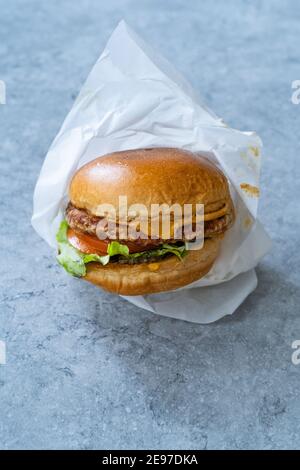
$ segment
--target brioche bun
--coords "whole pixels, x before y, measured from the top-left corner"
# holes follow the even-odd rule
[[[206,158],[188,151],[172,148],[152,148],[150,149],[139,149],[112,153],[96,159],[81,167],[74,176],[70,184],[69,193],[71,203],[76,207],[90,211],[94,216],[103,215],[98,208],[100,204],[110,204],[118,209],[119,195],[126,195],[128,207],[135,203],[143,204],[150,214],[151,204],[180,204],[183,208],[183,204],[204,204],[204,214],[217,211],[226,204],[230,205],[231,201],[227,179],[219,169]]]

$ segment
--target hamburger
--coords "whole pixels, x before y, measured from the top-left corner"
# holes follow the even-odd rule
[[[227,179],[217,166],[203,156],[184,150],[172,148],[152,148],[116,152],[97,158],[83,166],[74,174],[69,187],[69,202],[65,210],[65,219],[61,223],[57,236],[59,263],[73,276],[80,277],[110,292],[125,295],[141,295],[177,289],[199,279],[209,272],[218,255],[221,241],[225,233],[234,223],[235,215]],[[187,205],[192,208],[188,224],[184,224],[181,215],[170,214],[169,231],[165,230],[161,215],[156,219],[155,230],[144,230],[153,223],[152,207],[174,207],[174,204],[180,207]],[[127,219],[123,217],[120,202],[120,196],[126,196],[127,207],[136,209],[127,212]],[[201,228],[195,222],[195,207],[203,207]],[[197,248],[197,229],[202,235],[202,246]],[[145,212],[140,211],[140,207],[145,208]]]

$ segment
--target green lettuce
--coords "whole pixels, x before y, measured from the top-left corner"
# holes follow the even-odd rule
[[[173,254],[181,259],[186,255],[187,251],[185,245],[179,246],[175,245],[163,244],[156,249],[130,254],[127,246],[122,244],[117,241],[112,241],[108,246],[107,251],[107,255],[101,256],[94,254],[86,254],[81,252],[71,245],[67,237],[68,223],[64,219],[61,223],[58,231],[56,237],[58,245],[58,254],[57,259],[67,272],[76,277],[81,277],[86,275],[86,264],[93,262],[100,262],[103,266],[109,263],[111,257],[115,256],[119,256],[123,259],[134,259],[141,258],[146,260],[155,257],[161,257],[167,254]]]
[[[167,254],[173,254],[179,258],[181,260],[187,253],[185,246],[186,245],[179,246],[166,244],[162,244],[159,248],[146,251],[142,252],[133,253],[128,255],[127,258],[129,259],[146,258],[144,259],[155,257],[161,257]]]
[[[58,231],[56,237],[58,245],[58,251],[59,253],[57,257],[58,262],[63,266],[66,271],[72,275],[77,277],[81,277],[86,275],[86,264],[90,262],[99,262],[103,265],[105,265],[109,262],[110,256],[108,255],[100,256],[96,254],[86,254],[81,252],[71,245],[67,237],[68,223],[64,219],[61,223]]]
[[[108,246],[108,255],[110,256],[121,255],[126,257],[130,256],[129,253],[129,248],[125,245],[120,244],[118,241],[112,241]]]

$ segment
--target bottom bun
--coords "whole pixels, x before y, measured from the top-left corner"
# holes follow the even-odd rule
[[[203,248],[199,250],[191,250],[181,261],[175,256],[171,256],[156,263],[147,263],[130,265],[126,264],[113,263],[103,266],[99,263],[91,263],[87,265],[87,273],[84,279],[110,292],[128,296],[141,295],[174,290],[191,283],[203,277],[211,268],[218,254],[220,242],[220,238],[216,237],[211,239],[206,239]]]

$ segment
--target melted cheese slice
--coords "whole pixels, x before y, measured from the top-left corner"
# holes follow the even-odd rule
[[[182,219],[183,218],[173,220],[171,219],[169,225],[167,222],[163,223],[162,217],[153,219],[139,219],[138,217],[134,220],[130,221],[127,225],[127,227],[131,227],[137,232],[147,233],[148,237],[154,236],[158,236],[159,238],[166,239],[173,238],[176,232],[185,225],[186,226],[190,225],[197,222],[198,223],[214,220],[224,216],[228,211],[228,206],[226,203],[222,208],[216,211],[202,215],[198,214],[198,218],[195,214],[191,217],[186,216]],[[126,224],[122,225],[126,227]],[[171,215],[172,218],[172,212]]]

